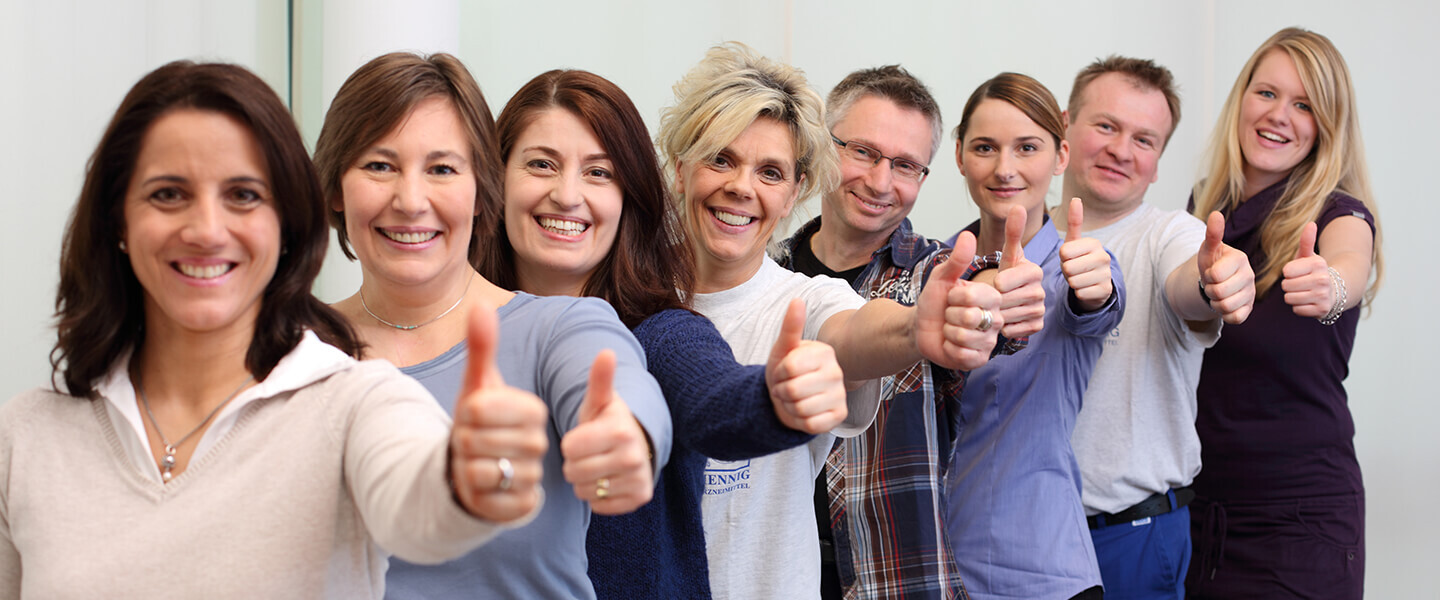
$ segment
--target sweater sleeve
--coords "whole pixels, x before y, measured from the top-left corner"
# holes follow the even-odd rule
[[[351,407],[342,436],[345,447],[344,469],[351,493],[373,540],[386,550],[407,561],[418,563],[437,563],[456,558],[485,543],[501,530],[501,526],[472,517],[453,498],[446,476],[451,424],[437,403],[420,384],[404,376],[387,363],[371,360],[340,376],[334,398],[355,400],[340,403]],[[519,526],[538,513],[538,508],[531,515],[507,526]]]
[[[1075,336],[1082,337],[1102,337],[1118,326],[1124,314],[1126,295],[1124,279],[1118,261],[1112,252],[1106,249],[1106,253],[1110,255],[1110,269],[1114,288],[1111,297],[1097,310],[1083,314],[1074,311],[1074,294],[1061,274],[1059,290],[1065,296],[1053,306],[1061,312],[1060,323]]]
[[[564,302],[565,306],[547,317],[551,322],[546,325],[537,369],[541,382],[538,393],[549,405],[553,422],[557,425],[561,437],[579,424],[579,412],[589,384],[589,372],[596,355],[605,348],[614,352],[616,359],[613,387],[648,436],[654,453],[653,472],[659,473],[668,460],[672,441],[672,425],[661,389],[647,370],[647,357],[631,331],[625,327],[609,304],[596,298],[546,299],[552,303]]]
[[[735,360],[731,349],[711,322],[704,317],[684,310],[666,310],[651,316],[635,328],[634,333],[644,349],[650,371],[660,385],[669,408],[677,442],[708,457],[720,460],[740,460],[758,457],[804,444],[815,437],[786,427],[778,418],[771,403],[762,365],[742,366]]]

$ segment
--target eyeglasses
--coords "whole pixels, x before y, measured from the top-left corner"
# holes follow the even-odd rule
[[[854,141],[844,142],[832,134],[832,139],[841,149],[841,154],[853,160],[872,166],[876,165],[883,159],[888,159],[893,173],[900,178],[920,182],[928,175],[929,171],[928,167],[904,158],[892,157],[885,156],[873,148]]]

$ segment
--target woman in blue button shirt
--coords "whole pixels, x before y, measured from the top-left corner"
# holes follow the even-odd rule
[[[1046,296],[1045,325],[1023,352],[993,358],[988,365],[972,371],[962,398],[962,429],[947,483],[947,521],[957,563],[972,598],[1066,599],[1100,597],[1100,577],[1082,506],[1080,473],[1069,442],[1085,387],[1106,335],[1119,324],[1123,311],[1124,289],[1119,268],[1097,240],[1079,237],[1080,201],[1070,204],[1068,235],[1062,237],[1046,216],[1044,201],[1052,176],[1062,174],[1068,159],[1064,119],[1054,97],[1039,82],[1025,75],[1003,73],[981,85],[968,100],[956,131],[956,161],[982,217],[965,229],[977,235],[977,252],[986,257],[1006,245],[1006,222],[1018,206],[1027,214],[1020,241],[1026,258],[1041,265]]]

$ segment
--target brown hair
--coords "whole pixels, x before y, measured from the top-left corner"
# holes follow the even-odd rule
[[[448,98],[458,113],[471,148],[470,160],[476,182],[476,215],[473,221],[469,252],[471,263],[476,260],[481,232],[494,232],[499,219],[496,209],[500,195],[500,171],[494,121],[479,87],[461,62],[451,55],[442,53],[425,56],[404,52],[396,52],[379,56],[357,69],[340,88],[330,106],[316,144],[315,159],[333,227],[345,257],[356,259],[349,245],[344,212],[335,210],[332,202],[342,198],[342,176],[370,146],[400,125],[421,101],[435,97]]]
[[[648,317],[664,309],[688,307],[686,301],[694,287],[694,258],[690,246],[682,242],[677,220],[671,209],[665,183],[646,125],[630,98],[615,84],[595,74],[579,70],[551,70],[532,79],[511,98],[498,119],[500,163],[507,162],[517,140],[540,113],[552,109],[566,110],[589,126],[611,160],[624,199],[615,243],[584,284],[583,295],[603,298],[613,306],[624,323],[632,328]],[[514,290],[517,284],[512,248],[507,235],[498,234],[483,242],[476,265],[481,274],[498,285]],[[496,208],[503,220],[504,210]]]
[[[1316,139],[1309,155],[1291,170],[1281,198],[1260,228],[1261,246],[1267,259],[1256,271],[1256,295],[1262,297],[1281,280],[1284,265],[1294,256],[1305,224],[1317,220],[1333,192],[1341,191],[1361,201],[1373,216],[1374,234],[1372,253],[1373,283],[1369,282],[1363,297],[1367,307],[1372,304],[1384,274],[1381,231],[1378,209],[1370,185],[1352,80],[1344,57],[1326,36],[1294,27],[1279,30],[1258,47],[1241,70],[1221,110],[1207,149],[1202,179],[1193,191],[1195,214],[1203,219],[1212,211],[1228,213],[1245,200],[1244,156],[1239,143],[1240,113],[1243,96],[1261,60],[1272,51],[1283,52],[1293,63],[1308,97],[1316,125]]]
[[[1171,118],[1171,127],[1162,145],[1162,150],[1167,146],[1181,118],[1181,105],[1172,73],[1165,67],[1157,64],[1152,60],[1111,55],[1088,65],[1077,74],[1072,87],[1067,106],[1071,125],[1075,121],[1082,105],[1083,94],[1086,87],[1098,77],[1108,73],[1116,73],[1125,77],[1131,84],[1140,89],[1152,89],[1160,92],[1164,96]]]
[[[955,130],[955,138],[962,141],[970,123],[970,119],[979,104],[986,99],[1002,100],[1014,106],[1052,136],[1057,149],[1065,137],[1066,125],[1057,102],[1048,89],[1033,78],[1026,75],[1009,72],[1003,72],[978,86],[964,106],[960,123]]]
[[[933,159],[943,138],[943,127],[940,108],[927,87],[920,80],[898,65],[888,65],[882,67],[858,70],[851,73],[833,88],[827,98],[826,111],[826,125],[832,132],[837,124],[844,119],[855,102],[864,97],[871,96],[886,99],[901,107],[921,113],[931,125],[931,146],[929,159]]]
[[[249,127],[263,153],[280,224],[281,251],[274,276],[265,288],[245,364],[257,380],[264,380],[281,358],[298,344],[306,328],[355,357],[362,347],[345,319],[310,294],[312,283],[319,273],[328,244],[323,202],[313,166],[290,114],[275,93],[259,78],[240,66],[176,61],[147,74],[125,96],[90,159],[82,189],[64,237],[56,302],[58,339],[50,358],[52,369],[62,374],[70,395],[86,396],[125,350],[142,342],[145,328],[142,288],[119,245],[124,225],[123,203],[147,132],[156,120],[177,109],[211,110],[234,118]]]

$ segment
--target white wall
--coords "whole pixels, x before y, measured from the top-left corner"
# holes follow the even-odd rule
[[[288,42],[285,0],[242,2],[170,0],[108,0],[53,2],[5,0],[0,10],[0,123],[0,179],[4,184],[5,235],[0,235],[0,280],[5,285],[0,304],[0,398],[8,398],[25,389],[49,383],[48,353],[56,340],[52,326],[61,237],[84,176],[86,161],[125,93],[144,74],[168,62],[183,58],[235,62],[256,71],[284,99],[288,92]]]
[[[1410,598],[1429,593],[1428,570],[1440,557],[1429,540],[1440,539],[1440,523],[1426,501],[1440,496],[1440,437],[1430,431],[1440,419],[1440,407],[1421,375],[1438,357],[1426,342],[1440,337],[1440,326],[1428,306],[1439,286],[1424,275],[1425,242],[1440,214],[1426,181],[1440,134],[1440,118],[1430,104],[1440,93],[1440,80],[1432,76],[1440,51],[1432,33],[1440,18],[1436,4],[1385,0],[1360,4],[1341,0],[1160,3],[1139,0],[879,3],[856,0],[735,0],[729,3],[684,5],[663,0],[536,4],[497,0],[459,3],[459,20],[434,19],[433,29],[440,47],[451,47],[469,65],[496,114],[514,91],[543,69],[585,68],[611,79],[628,91],[654,130],[660,109],[672,101],[670,85],[714,43],[735,38],[805,69],[822,94],[854,68],[900,62],[931,85],[952,128],[971,89],[1003,69],[1024,72],[1045,82],[1064,104],[1074,72],[1096,57],[1116,53],[1155,58],[1175,71],[1182,88],[1185,115],[1165,156],[1148,200],[1169,209],[1183,206],[1216,112],[1244,60],[1271,32],[1295,24],[1328,34],[1345,55],[1354,74],[1369,160],[1383,224],[1389,271],[1373,316],[1362,321],[1348,384],[1368,493],[1368,595],[1372,598]],[[41,3],[9,0],[0,27],[0,52],[19,59],[0,62],[0,180],[11,182],[6,214],[11,224],[0,249],[6,293],[0,295],[0,353],[0,399],[47,381],[59,237],[94,143],[125,90],[143,73],[175,57],[196,56],[246,63],[286,93],[285,2],[95,0]],[[329,36],[386,36],[375,18],[344,24],[329,11],[361,10],[367,3],[309,0],[297,2],[296,108],[308,140],[313,140],[328,100],[319,77]],[[921,233],[945,236],[976,217],[952,160],[953,145],[943,144],[912,218]],[[332,299],[353,293],[354,264],[330,262],[321,296]]]

